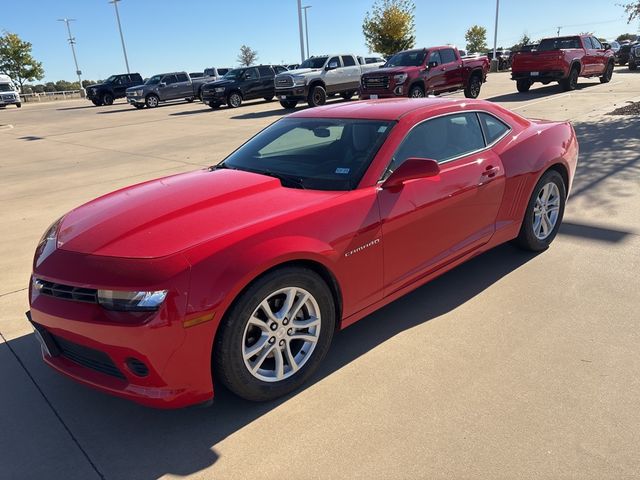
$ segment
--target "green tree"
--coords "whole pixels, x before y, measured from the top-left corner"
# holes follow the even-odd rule
[[[616,39],[617,42],[621,42],[626,40],[633,41],[636,39],[636,35],[629,33],[626,33],[619,35]]]
[[[412,48],[415,43],[415,6],[412,0],[377,0],[372,6],[372,10],[366,13],[362,27],[366,45],[371,52],[376,52],[388,57],[400,51]]]
[[[32,56],[31,52],[32,48],[32,44],[21,40],[17,34],[7,33],[0,37],[0,71],[19,83],[21,90],[25,81],[41,80],[44,76],[44,70],[41,62],[37,62]]]
[[[636,1],[629,3],[621,5],[625,10],[625,11],[628,16],[628,24],[635,19],[640,17],[640,0],[636,0]]]
[[[510,50],[515,51],[519,51],[522,47],[531,43],[531,40],[527,33],[523,33],[523,34],[519,41],[510,48]]]
[[[82,83],[83,88],[85,88],[89,86],[97,83],[96,81],[90,80],[83,80]]]
[[[484,52],[488,49],[487,44],[486,36],[487,32],[486,28],[477,25],[473,25],[475,26],[470,27],[465,34],[466,45],[466,49],[468,53],[480,53]]]
[[[248,66],[252,65],[257,61],[258,57],[258,51],[254,50],[248,46],[243,44],[240,48],[240,52],[237,58],[237,60],[241,66]]]

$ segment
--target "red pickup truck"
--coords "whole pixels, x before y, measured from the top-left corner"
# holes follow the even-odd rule
[[[360,99],[367,99],[405,97],[423,97],[427,95],[462,90],[467,98],[477,98],[489,68],[489,62],[486,56],[467,58],[462,58],[456,48],[451,46],[442,46],[403,51],[394,55],[379,69],[364,73],[361,78]]]
[[[574,35],[576,36],[555,37],[542,39],[536,49],[528,52],[521,51],[516,53],[512,61],[512,79],[517,82],[517,91],[522,92],[528,91],[534,82],[540,82],[546,85],[555,80],[567,91],[576,89],[578,77],[594,77],[599,76],[602,83],[608,83],[611,79],[614,66],[614,53],[607,44],[602,44],[596,37],[589,35]]]

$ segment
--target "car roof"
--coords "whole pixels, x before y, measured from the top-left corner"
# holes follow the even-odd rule
[[[368,100],[355,102],[331,104],[311,109],[302,110],[287,116],[291,118],[346,118],[380,120],[397,120],[410,113],[424,113],[431,112],[435,114],[455,107],[466,109],[478,108],[483,110],[492,111],[493,104],[482,100],[435,98],[421,98],[417,99],[407,98]]]

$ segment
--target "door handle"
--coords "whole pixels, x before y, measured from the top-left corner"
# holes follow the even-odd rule
[[[494,178],[500,171],[500,166],[496,166],[488,165],[482,175],[482,177],[490,178]]]

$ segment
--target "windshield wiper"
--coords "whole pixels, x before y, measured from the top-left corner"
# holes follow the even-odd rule
[[[270,171],[268,169],[263,171],[256,171],[255,173],[263,174],[272,177],[276,178],[283,182],[283,187],[285,182],[294,185],[302,189],[306,189],[302,178],[284,174]]]

